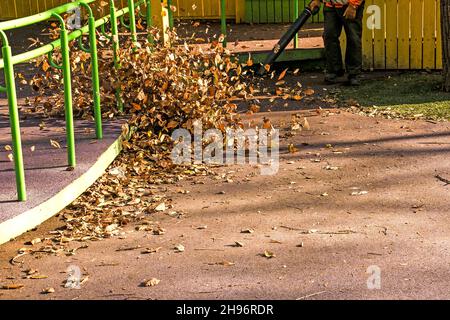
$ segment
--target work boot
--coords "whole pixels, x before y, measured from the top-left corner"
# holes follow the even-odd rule
[[[356,75],[349,75],[348,80],[348,84],[351,86],[359,86],[361,85],[360,78]]]
[[[332,73],[328,73],[326,74],[325,75],[325,79],[324,77],[325,84],[336,84],[337,82],[337,78],[338,78],[336,74]]]
[[[345,73],[345,71],[344,70],[340,70],[335,73],[326,73],[325,76],[325,83],[328,84],[336,84],[338,78],[343,76]]]

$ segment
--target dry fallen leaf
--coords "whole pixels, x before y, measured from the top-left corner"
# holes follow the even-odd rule
[[[158,247],[156,248],[146,248],[145,250],[141,251],[141,254],[151,254],[159,252],[162,248],[163,247]]]
[[[51,139],[50,142],[51,146],[57,149],[60,149],[61,147],[59,143],[59,142],[56,141]]]
[[[350,194],[353,196],[357,196],[364,195],[368,194],[368,191],[355,191]]]
[[[281,244],[282,244],[282,242],[274,239],[272,239],[271,238],[270,243]]]
[[[313,89],[309,88],[307,89],[306,89],[303,91],[305,95],[309,96],[314,94],[315,92]]]
[[[144,280],[141,284],[141,286],[146,287],[152,287],[158,285],[160,282],[160,280],[156,278],[153,278],[149,280]]]
[[[14,290],[23,288],[25,286],[22,284],[5,284],[7,285],[3,285],[2,284],[1,289],[6,290]]]
[[[34,245],[42,242],[41,238],[35,238],[25,244],[31,245]]]
[[[286,69],[282,71],[282,72],[278,78],[278,81],[281,81],[285,77],[288,70],[288,68],[286,68]]]
[[[307,119],[308,118],[304,118],[302,125],[302,127],[306,130],[310,130],[310,125]]]
[[[234,246],[237,247],[243,247],[244,246],[242,242],[236,241],[235,240]]]
[[[42,294],[48,294],[56,292],[54,291],[56,290],[52,287],[47,287],[49,288],[46,288],[42,290]]]
[[[298,148],[296,148],[292,143],[288,145],[288,151],[291,153],[295,153],[299,151]]]
[[[161,203],[157,206],[155,207],[155,211],[161,212],[166,210],[166,206],[164,202],[162,203]]]
[[[28,279],[38,280],[42,279],[46,279],[49,277],[45,275],[34,274],[34,275],[27,276]]]
[[[251,57],[251,55],[250,53],[247,61],[247,66],[249,67],[253,66],[253,61]]]
[[[181,244],[179,244],[174,247],[174,248],[176,252],[183,252],[185,251],[185,247]]]
[[[217,263],[218,265],[227,266],[234,266],[235,264],[235,263],[228,261],[225,260]]]
[[[276,257],[274,253],[270,251],[266,250],[265,251],[262,255],[263,256],[269,259]]]

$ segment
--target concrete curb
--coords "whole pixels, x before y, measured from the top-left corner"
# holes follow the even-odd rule
[[[82,175],[67,186],[50,199],[31,209],[19,215],[0,224],[0,244],[5,243],[18,236],[36,227],[44,222],[58,213],[71,203],[90,187],[105,171],[108,167],[120,153],[122,149],[122,135],[99,157],[93,166]]]

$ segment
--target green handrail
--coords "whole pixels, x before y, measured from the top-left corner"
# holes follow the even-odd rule
[[[19,201],[26,201],[26,196],[25,177],[22,150],[22,146],[20,129],[18,108],[15,81],[13,64],[11,60],[12,52],[5,33],[0,29],[0,37],[3,44],[2,51],[2,55],[4,62],[4,68],[5,82],[8,101],[10,122],[13,148],[13,158],[15,169],[17,193]]]
[[[89,52],[91,56],[92,87],[93,91],[94,112],[95,126],[96,135],[97,139],[103,139],[101,107],[100,86],[99,69],[98,62],[97,43],[97,39],[95,22],[95,18],[92,10],[87,3],[81,3],[82,7],[84,7],[88,12],[89,16],[88,20],[89,34]],[[82,35],[81,37],[78,39],[82,39]],[[82,44],[82,41],[79,42]],[[84,47],[81,49],[85,49]]]
[[[57,19],[60,24],[60,35],[61,43],[62,61],[62,65],[64,89],[65,114],[66,128],[66,137],[68,153],[68,163],[69,167],[75,168],[76,164],[75,149],[74,124],[73,115],[72,86],[71,70],[70,61],[70,52],[68,36],[68,31],[67,31],[64,19],[58,14],[54,13],[52,16]]]
[[[172,29],[174,28],[174,20],[172,8],[172,0],[167,0],[167,5],[169,24],[169,28]]]
[[[103,137],[102,126],[97,44],[96,29],[101,26],[103,35],[106,35],[104,24],[111,22],[111,36],[114,54],[114,68],[120,68],[120,64],[118,52],[119,48],[119,41],[117,19],[129,13],[130,29],[132,42],[136,45],[137,37],[135,10],[144,4],[148,7],[145,14],[149,31],[152,23],[150,0],[141,0],[136,3],[132,0],[128,0],[128,6],[116,11],[114,4],[114,0],[110,0],[110,14],[96,21],[89,4],[97,0],[82,0],[63,5],[39,14],[10,21],[0,22],[0,39],[2,43],[2,59],[0,59],[0,70],[4,68],[5,82],[5,87],[0,86],[0,92],[7,93],[11,126],[14,163],[16,178],[18,201],[26,201],[25,177],[24,170],[16,89],[14,73],[14,65],[24,63],[48,53],[49,62],[51,66],[62,70],[63,74],[67,147],[68,151],[68,163],[70,167],[75,167],[76,163],[72,95],[72,83],[70,61],[69,42],[78,38],[80,42],[80,48],[90,53],[91,57],[92,80],[96,136],[99,140]],[[5,31],[20,28],[51,19],[56,18],[60,25],[60,39],[54,41],[36,49],[13,56]],[[69,33],[66,27],[62,14],[80,7],[85,8],[89,14],[88,25]],[[61,48],[62,58],[62,64],[58,65],[53,60],[53,53],[56,48]],[[123,111],[123,103],[121,99],[120,88],[116,93],[119,110]],[[85,48],[81,41],[84,34],[89,34],[89,48]]]
[[[226,15],[226,2],[225,0],[221,0],[220,3],[221,22],[221,31],[223,38],[223,46],[226,47],[227,45],[227,34]]]
[[[294,6],[293,21],[296,21],[298,19],[299,15],[299,0],[294,0]],[[297,49],[298,47],[299,38],[298,37],[298,33],[297,33],[294,38],[294,48]]]

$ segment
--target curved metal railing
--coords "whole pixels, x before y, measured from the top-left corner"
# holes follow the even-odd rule
[[[146,8],[145,15],[148,29],[152,24],[151,0],[142,0],[138,1],[128,0],[128,6],[119,10],[115,7],[114,0],[110,0],[110,14],[97,20],[95,18],[92,10],[89,5],[96,0],[80,0],[31,16],[10,21],[0,22],[0,39],[2,43],[2,59],[0,59],[0,70],[3,69],[5,81],[5,86],[0,86],[0,91],[7,94],[12,140],[13,157],[16,179],[18,201],[26,201],[26,190],[19,117],[14,70],[14,66],[31,60],[47,54],[49,58],[49,62],[52,67],[62,70],[63,78],[68,167],[76,167],[76,162],[72,98],[72,82],[70,62],[70,52],[69,43],[78,38],[81,50],[88,52],[91,56],[94,119],[97,139],[103,139],[100,93],[100,86],[98,64],[97,39],[97,28],[101,28],[101,33],[112,41],[114,65],[116,69],[120,67],[118,54],[119,46],[118,19],[123,20],[124,16],[128,14],[129,22],[126,26],[130,31],[132,43],[137,43],[137,32],[135,11],[145,4]],[[29,51],[15,55],[13,55],[9,41],[5,31],[29,26],[50,19],[56,19],[60,26],[60,38],[50,43]],[[88,14],[88,25],[82,27],[70,32],[67,27],[62,15],[77,8],[86,10]],[[62,62],[60,66],[52,59],[54,50],[61,48]],[[123,105],[120,96],[120,92],[116,92],[117,101],[119,109],[123,111]],[[89,35],[89,48],[85,47],[82,42],[83,35]],[[105,28],[106,23],[111,23],[111,34],[106,34]]]

